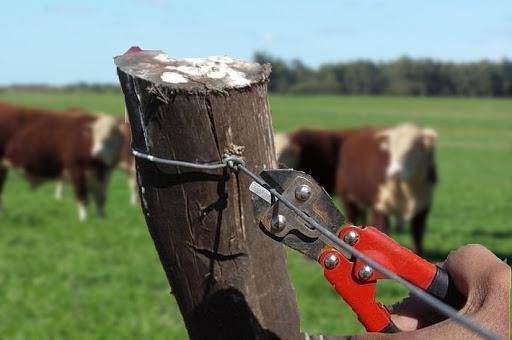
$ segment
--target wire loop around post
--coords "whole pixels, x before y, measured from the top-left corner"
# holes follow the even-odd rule
[[[137,150],[132,147],[132,153],[135,157],[147,160],[152,162],[161,164],[179,166],[197,169],[207,170],[211,170],[220,169],[228,167],[234,168],[234,164],[232,167],[229,163],[231,162],[239,164],[246,164],[241,158],[231,155],[224,158],[221,162],[213,163],[196,163],[184,161],[167,159],[162,158],[151,155]]]
[[[240,165],[244,166],[246,165],[245,161],[241,158],[237,156],[231,155],[229,155],[224,158],[223,158],[222,162],[226,164],[227,166],[235,171],[238,171],[238,166]]]

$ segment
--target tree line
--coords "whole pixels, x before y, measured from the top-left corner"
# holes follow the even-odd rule
[[[52,85],[43,83],[23,84],[16,84],[4,86],[0,86],[0,92],[5,91],[28,92],[49,92],[53,93],[58,92],[77,92],[86,91],[103,93],[104,92],[119,92],[120,88],[118,84],[114,83],[96,83],[78,82],[65,85]]]
[[[505,59],[500,62],[483,61],[462,63],[445,62],[428,59],[413,59],[406,56],[388,62],[378,62],[363,60],[324,64],[317,68],[311,68],[298,59],[287,61],[258,51],[254,56],[255,61],[261,63],[269,63],[273,66],[269,86],[269,92],[284,94],[325,94],[435,96],[467,96],[508,97],[512,96],[512,61]],[[0,92],[6,90],[29,91],[81,91],[85,90],[97,92],[119,91],[119,85],[115,83],[91,83],[79,82],[62,86],[53,86],[45,84],[22,84],[0,87]]]
[[[406,56],[388,62],[376,62],[365,60],[324,64],[317,68],[308,67],[301,61],[296,59],[289,62],[258,51],[254,56],[255,62],[272,64],[272,72],[270,78],[269,91],[275,93],[308,94],[387,95],[431,96],[480,96],[499,97],[512,96],[512,62],[505,59],[500,62],[493,62],[484,60],[477,62],[458,63],[438,61],[430,59],[413,59]]]

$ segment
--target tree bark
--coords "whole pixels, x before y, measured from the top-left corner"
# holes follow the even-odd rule
[[[242,174],[236,174],[227,169],[207,171],[157,164],[137,158],[136,164],[141,204],[149,230],[191,339],[300,339],[298,311],[294,292],[287,275],[284,247],[261,233],[254,217],[248,187],[251,180]],[[267,82],[270,69],[268,65],[251,64],[225,57],[173,60],[161,52],[133,49],[115,59],[132,131],[134,148],[162,158],[201,163],[218,162],[228,153],[240,155],[256,174],[264,168],[276,168],[271,121],[267,93]]]

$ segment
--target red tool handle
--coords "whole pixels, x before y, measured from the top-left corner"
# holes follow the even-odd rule
[[[460,303],[462,299],[453,285],[447,272],[421,258],[383,233],[372,227],[361,228],[349,225],[341,229],[339,238],[346,241],[359,251],[403,278],[439,298],[452,304]],[[380,273],[370,268],[358,259],[354,260],[348,259],[334,249],[328,249],[322,253],[319,262],[324,268],[324,275],[353,310],[367,330],[371,332],[382,332],[389,333],[399,331],[391,320],[389,312],[386,307],[375,300],[376,281],[384,278]]]

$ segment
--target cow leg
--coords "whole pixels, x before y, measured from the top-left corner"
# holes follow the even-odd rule
[[[109,177],[109,173],[103,169],[99,169],[89,176],[88,177],[88,184],[96,206],[97,210],[98,217],[102,218],[106,217],[105,216],[106,190]]]
[[[360,210],[360,220],[359,222],[361,226],[365,226],[368,225],[367,221],[368,217],[367,215],[367,211],[363,210]]]
[[[130,192],[130,199],[131,205],[135,206],[138,202],[138,188],[137,184],[135,168],[130,172],[128,174],[129,178],[128,179],[128,185]]]
[[[403,218],[399,217],[397,217],[396,222],[396,232],[401,233],[405,230],[405,222]]]
[[[105,212],[106,194],[106,183],[102,181],[98,184],[97,189],[93,191],[94,199],[96,205],[98,217],[103,218],[105,218],[106,214]]]
[[[78,207],[79,220],[84,222],[87,218],[87,207],[86,209],[88,198],[88,193],[86,179],[83,170],[77,168],[70,171],[70,177],[71,183],[73,187],[76,201],[77,201]]]
[[[387,234],[389,233],[389,215],[385,213],[375,210],[373,210],[372,214],[372,218],[371,225],[383,232]]]
[[[63,198],[64,183],[62,179],[58,181],[55,188],[55,193],[54,195],[56,200],[62,200]]]
[[[2,202],[1,193],[2,195],[4,185],[7,175],[7,168],[0,165],[0,213],[1,213],[3,209]]]
[[[426,208],[426,209],[416,214],[413,218],[411,222],[411,231],[414,244],[414,249],[415,253],[421,256],[423,252],[422,246],[422,242],[424,233],[426,226],[427,219],[430,209],[431,208]]]
[[[364,217],[363,216],[363,211],[354,203],[343,199],[343,203],[346,220],[347,221],[355,225],[359,225],[357,224],[360,223],[360,218]]]

